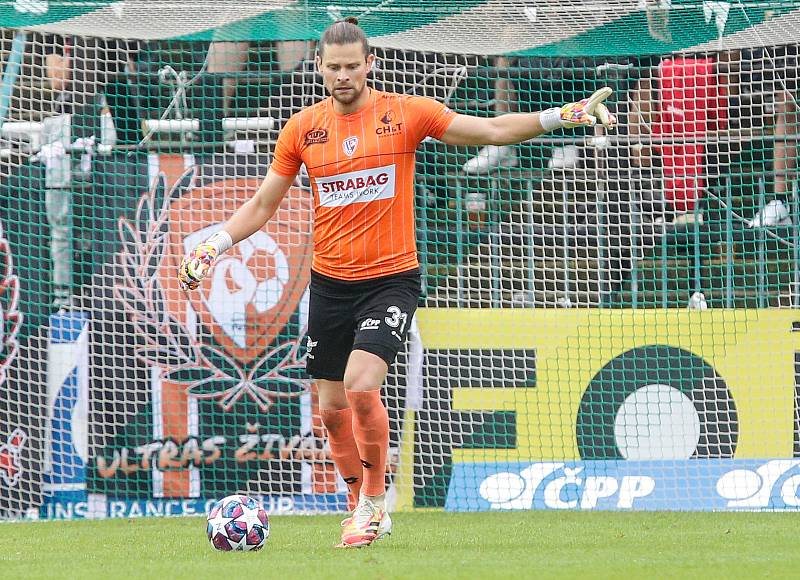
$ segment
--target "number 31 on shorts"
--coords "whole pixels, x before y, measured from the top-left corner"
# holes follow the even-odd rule
[[[399,333],[402,334],[407,323],[407,313],[403,312],[398,306],[389,306],[386,311],[392,316],[385,317],[385,322],[392,328],[399,328]]]

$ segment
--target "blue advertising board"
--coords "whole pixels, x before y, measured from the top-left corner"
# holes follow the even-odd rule
[[[800,459],[745,460],[729,459],[703,459],[698,460],[640,461],[611,460],[601,461],[486,463],[461,463],[455,465],[447,495],[445,509],[451,511],[526,510],[535,509],[602,510],[671,510],[704,511],[742,510],[753,511],[800,510]]]

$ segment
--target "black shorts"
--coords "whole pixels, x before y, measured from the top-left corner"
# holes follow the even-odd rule
[[[343,380],[346,365],[351,351],[357,349],[375,354],[391,365],[404,344],[407,333],[421,294],[420,270],[416,269],[385,277],[353,282],[333,279],[312,271],[311,276],[307,340],[307,373],[314,378],[337,381]]]

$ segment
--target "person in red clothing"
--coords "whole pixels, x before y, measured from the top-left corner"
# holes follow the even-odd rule
[[[428,136],[453,145],[514,144],[555,129],[595,125],[598,121],[609,128],[617,121],[602,103],[612,92],[603,87],[585,100],[535,113],[506,114],[489,119],[457,114],[433,99],[377,91],[366,82],[375,62],[366,36],[352,17],[332,24],[320,37],[316,62],[330,97],[293,115],[280,133],[270,169],[255,195],[235,212],[222,229],[185,256],[177,276],[185,289],[196,289],[220,254],[262,228],[276,211],[303,163],[307,169],[313,190],[315,214],[307,339],[307,371],[317,384],[320,411],[336,466],[357,502],[352,515],[342,524],[340,547],[366,546],[391,532],[391,520],[384,506],[386,457],[389,443],[389,420],[379,392],[389,368],[403,344],[420,296],[421,285],[415,238],[413,183],[416,147]]]

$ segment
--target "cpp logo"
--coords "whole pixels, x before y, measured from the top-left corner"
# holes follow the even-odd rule
[[[636,499],[650,495],[656,487],[653,477],[637,475],[633,476],[627,475],[619,478],[605,475],[587,475],[583,466],[577,465],[571,467],[563,463],[545,462],[533,464],[519,473],[505,472],[494,474],[484,479],[479,490],[481,497],[490,503],[492,509],[531,509],[535,507],[554,509],[594,509],[602,498],[614,501],[617,509],[632,509]]]
[[[800,460],[794,459],[771,460],[753,470],[749,469],[738,469],[726,472],[718,480],[716,486],[717,493],[727,501],[727,508],[761,508],[780,509],[800,507],[800,469],[796,469],[800,464]]]

